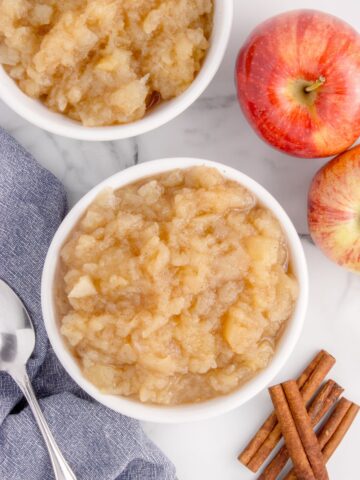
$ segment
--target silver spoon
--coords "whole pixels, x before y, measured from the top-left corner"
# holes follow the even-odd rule
[[[25,366],[32,353],[35,346],[35,332],[29,315],[27,311],[19,298],[11,288],[4,282],[0,278],[0,371],[5,371],[13,378],[20,388],[25,396],[37,422],[47,447],[55,475],[56,480],[76,480],[76,478],[60,451],[53,437],[42,413],[29,379]]]

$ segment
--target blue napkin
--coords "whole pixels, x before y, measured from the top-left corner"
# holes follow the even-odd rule
[[[174,467],[161,452],[145,435],[138,422],[114,412],[93,401],[74,383],[61,366],[49,344],[41,315],[40,294],[40,279],[45,256],[51,240],[67,209],[65,192],[61,183],[49,172],[41,167],[13,138],[0,129],[0,275],[19,295],[28,309],[36,330],[36,345],[34,353],[28,363],[28,372],[50,428],[64,455],[79,480],[171,480],[175,478]],[[0,480],[50,480],[54,478],[49,458],[43,440],[30,410],[13,380],[5,373],[0,373]]]

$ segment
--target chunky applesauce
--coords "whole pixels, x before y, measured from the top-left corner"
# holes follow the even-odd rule
[[[52,110],[66,115],[88,126],[97,126],[127,123],[142,118],[148,108],[161,100],[168,100],[181,94],[193,81],[200,69],[208,48],[212,26],[213,0],[0,0],[0,61],[8,73],[26,94],[41,101]]]
[[[90,206],[61,251],[58,300],[61,331],[79,362],[85,376],[103,392],[128,396],[147,402],[162,404],[177,404],[200,401],[231,392],[267,365],[272,357],[282,328],[293,312],[298,290],[297,282],[291,272],[287,243],[278,221],[268,209],[258,203],[253,194],[237,183],[227,180],[215,168],[196,167],[185,170],[175,170],[130,184],[115,191],[103,191]]]

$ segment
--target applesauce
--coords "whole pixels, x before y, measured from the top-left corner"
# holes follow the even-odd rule
[[[200,69],[208,48],[212,28],[213,0],[13,0],[0,0],[0,60],[7,72],[27,95],[41,101],[52,110],[63,114],[87,126],[98,126],[128,123],[142,118],[150,107],[162,100],[167,100],[178,96],[192,83]]]
[[[175,170],[138,181],[114,191],[109,189],[102,192],[90,206],[62,248],[59,270],[57,301],[61,332],[78,361],[85,376],[103,392],[128,396],[144,402],[169,405],[203,401],[233,391],[267,365],[274,353],[278,337],[293,311],[298,293],[298,283],[292,272],[286,239],[278,221],[268,209],[258,203],[254,195],[238,183],[226,179],[215,169],[201,166],[183,170]]]

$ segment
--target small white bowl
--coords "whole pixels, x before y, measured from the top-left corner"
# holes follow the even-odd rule
[[[169,158],[144,163],[127,169],[110,177],[95,187],[76,204],[63,221],[53,239],[47,254],[42,277],[41,291],[43,316],[47,332],[52,346],[61,363],[69,374],[87,393],[106,406],[125,415],[143,420],[167,423],[177,423],[204,419],[225,413],[241,405],[256,395],[268,385],[286,362],[291,354],[300,335],[304,320],[308,299],[308,277],[305,256],[299,237],[291,221],[279,203],[259,184],[239,171],[219,163],[205,160],[189,158]],[[167,407],[146,404],[121,396],[103,394],[83,376],[78,364],[70,352],[60,332],[55,313],[54,296],[55,275],[61,248],[72,230],[97,195],[106,187],[117,189],[142,178],[179,168],[188,168],[197,165],[203,165],[216,168],[226,177],[238,182],[254,193],[259,201],[273,212],[282,226],[288,241],[295,274],[299,283],[299,296],[294,313],[288,322],[275,353],[269,365],[252,379],[232,393],[202,403]]]
[[[205,90],[215,75],[220,65],[226,50],[231,30],[233,14],[233,0],[215,0],[214,23],[208,52],[203,65],[198,75],[188,89],[177,98],[164,102],[140,120],[125,125],[97,127],[87,127],[63,115],[53,112],[40,102],[31,98],[22,92],[15,82],[11,79],[0,64],[0,97],[8,106],[25,119],[39,127],[52,133],[75,139],[91,141],[107,141],[128,138],[148,132],[170,121],[187,109]]]

